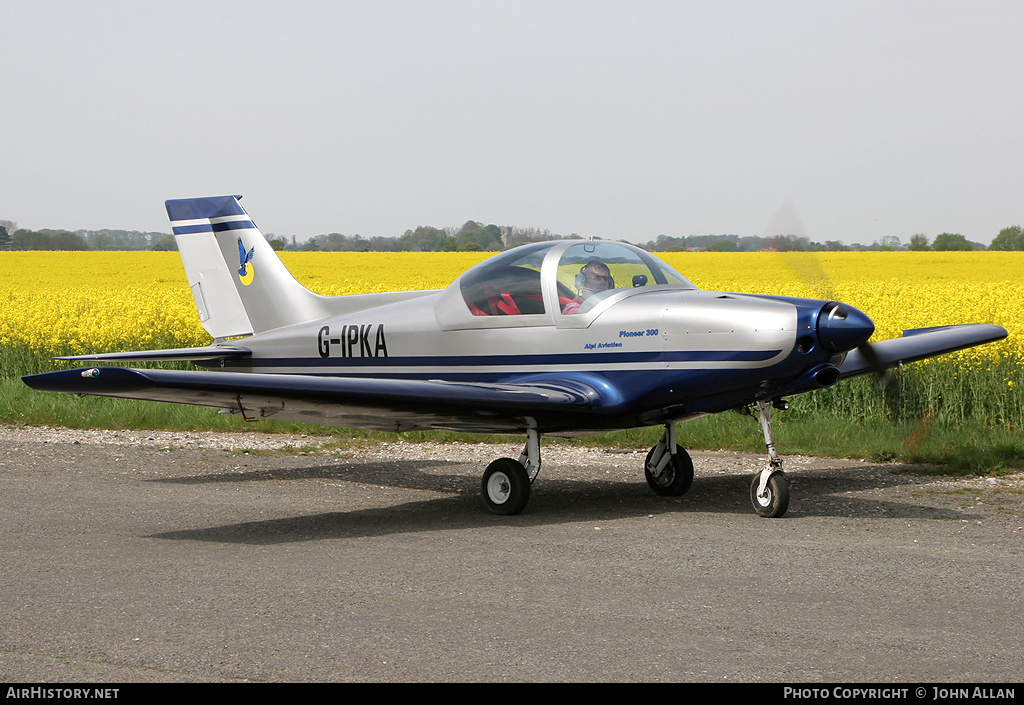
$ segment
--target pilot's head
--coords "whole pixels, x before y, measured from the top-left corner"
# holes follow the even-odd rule
[[[614,288],[614,281],[607,265],[600,260],[592,259],[585,264],[576,278],[576,285],[580,295],[584,300],[594,294]]]

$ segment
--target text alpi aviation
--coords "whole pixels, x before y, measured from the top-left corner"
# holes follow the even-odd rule
[[[525,435],[521,457],[496,459],[483,473],[483,498],[493,512],[510,515],[523,511],[541,464],[540,437],[664,425],[663,439],[648,453],[643,471],[650,486],[658,495],[681,496],[691,485],[694,470],[687,452],[676,444],[675,422],[734,409],[758,416],[770,459],[752,479],[750,497],[757,513],[780,517],[788,508],[789,490],[773,440],[769,413],[787,397],[831,386],[843,379],[1006,337],[1005,329],[992,325],[962,325],[906,331],[902,338],[867,344],[875,328],[864,312],[835,301],[703,291],[649,253],[622,243],[572,240],[532,244],[505,251],[466,271],[445,289],[329,297],[312,294],[291,276],[235,196],[169,200],[166,206],[202,324],[215,341],[207,347],[76,356],[65,360],[190,360],[208,371],[192,371],[99,367],[58,371],[23,378],[34,389],[221,407],[223,413],[392,431],[439,429]]]

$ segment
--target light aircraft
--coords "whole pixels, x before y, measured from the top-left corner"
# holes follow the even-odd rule
[[[663,438],[646,454],[644,477],[656,495],[681,496],[694,480],[692,460],[676,440],[676,422],[734,409],[759,419],[768,452],[767,465],[753,476],[749,496],[758,515],[781,517],[789,505],[789,489],[773,439],[771,409],[785,407],[787,397],[829,387],[847,378],[1006,337],[1002,326],[976,324],[909,330],[900,338],[867,344],[875,326],[864,312],[837,301],[702,291],[650,253],[619,242],[566,240],[529,244],[502,252],[467,270],[445,289],[324,297],[307,290],[291,276],[235,195],[166,201],[166,207],[202,325],[215,341],[206,347],[71,356],[58,359],[77,361],[192,361],[206,371],[106,367],[76,368],[24,377],[33,389],[212,406],[247,419],[271,418],[393,431],[432,429],[525,435],[521,457],[496,459],[482,474],[482,495],[491,512],[514,515],[525,508],[541,465],[541,436],[578,434],[648,426],[664,426]]]

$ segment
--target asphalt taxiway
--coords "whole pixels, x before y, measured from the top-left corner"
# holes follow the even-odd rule
[[[1024,671],[1024,482],[1020,479],[957,479],[905,474],[897,466],[812,458],[786,459],[794,497],[787,517],[761,520],[749,506],[748,485],[757,457],[731,453],[696,453],[697,478],[683,498],[656,498],[638,470],[644,454],[545,446],[544,467],[523,515],[492,516],[479,498],[479,476],[489,459],[519,452],[513,447],[397,444],[333,451],[248,453],[177,440],[91,442],[72,433],[53,438],[0,429],[0,679],[10,682],[399,681],[1016,682]]]

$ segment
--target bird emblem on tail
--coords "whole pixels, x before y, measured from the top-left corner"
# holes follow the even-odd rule
[[[252,282],[254,275],[254,270],[250,263],[254,254],[255,247],[250,248],[247,253],[240,237],[237,242],[238,244],[240,267],[237,271],[240,280],[242,284],[247,286]]]

